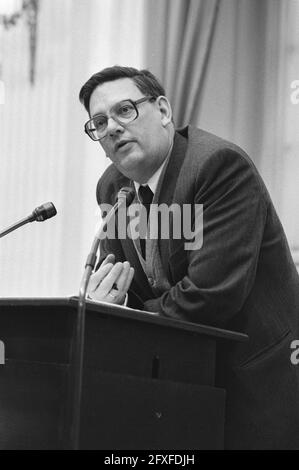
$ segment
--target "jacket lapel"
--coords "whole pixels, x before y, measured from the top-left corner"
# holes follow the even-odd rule
[[[180,204],[181,201],[176,201],[175,197],[175,193],[178,187],[178,184],[180,172],[185,156],[188,142],[185,136],[186,129],[184,129],[175,133],[174,143],[172,151],[164,176],[161,186],[160,192],[158,196],[158,204],[164,203],[169,207],[172,203],[176,203]],[[169,259],[177,244],[182,242],[179,240],[163,239],[159,238],[158,242],[163,267],[169,279],[171,277],[169,267]]]

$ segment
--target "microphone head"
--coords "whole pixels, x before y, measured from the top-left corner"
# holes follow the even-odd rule
[[[134,199],[135,195],[135,192],[133,188],[128,187],[125,187],[121,188],[117,195],[116,200],[121,200],[125,199],[125,202],[127,207],[131,204]]]
[[[33,212],[32,214],[33,220],[40,222],[48,219],[56,215],[57,213],[56,209],[53,203],[51,202],[47,202],[42,205],[37,207]]]

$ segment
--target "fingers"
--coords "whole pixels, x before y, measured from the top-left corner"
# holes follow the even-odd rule
[[[103,266],[108,263],[116,264],[115,263],[115,255],[113,254],[108,254],[107,256],[101,264],[101,266]]]
[[[105,277],[110,271],[112,268],[115,262],[115,257],[113,254],[109,254],[103,261],[100,266],[98,270],[93,274],[91,276],[89,284],[89,288],[88,291],[92,291],[96,289],[97,287]]]
[[[103,262],[100,267],[96,272],[91,275],[88,288],[88,291],[94,291],[99,285],[111,270],[112,269],[114,265],[111,263],[105,264],[103,267]]]
[[[134,276],[134,268],[132,267],[130,267],[127,279],[126,278],[126,283],[125,283],[124,287],[125,295],[129,289],[130,286]]]
[[[117,281],[123,270],[123,263],[119,262],[114,265],[110,271],[101,282],[98,288],[99,289],[100,289],[102,294],[106,295],[110,292],[113,287],[114,284],[117,284]],[[106,267],[104,266],[103,270]]]
[[[118,304],[123,304],[128,290],[134,276],[134,268],[132,268],[128,262],[123,262],[123,269],[117,280],[113,285],[107,296],[107,301],[111,303]]]
[[[125,261],[123,264],[123,269],[116,282],[117,290],[122,291],[124,290],[126,282],[130,269],[130,265],[128,261]]]
[[[134,274],[134,270],[127,261],[114,264],[111,263],[115,261],[114,255],[108,255],[101,265],[97,272],[92,275],[90,279],[88,291],[89,295],[95,300],[104,301],[117,304],[122,304],[132,281]]]

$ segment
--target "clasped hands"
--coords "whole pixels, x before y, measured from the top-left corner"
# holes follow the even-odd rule
[[[131,284],[134,274],[134,269],[128,261],[115,263],[115,257],[113,254],[109,254],[104,260],[97,271],[91,275],[87,293],[89,297],[94,300],[112,303],[121,305],[124,304],[127,292]]]

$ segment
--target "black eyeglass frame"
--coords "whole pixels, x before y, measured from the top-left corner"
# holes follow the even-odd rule
[[[148,101],[152,101],[156,100],[156,97],[152,96],[147,96],[135,101],[134,101],[130,99],[125,99],[113,106],[114,107],[119,104],[123,102],[130,102],[133,106],[135,110],[136,114],[136,116],[131,120],[126,123],[123,122],[117,119],[117,117],[113,116],[113,119],[119,124],[124,127],[128,124],[129,124],[135,120],[139,117],[139,112],[137,106],[138,105],[144,102]],[[94,141],[99,141],[104,138],[107,134],[106,132],[102,137],[98,138],[94,138],[92,133],[87,127],[89,123],[93,121],[95,117],[102,115],[108,118],[108,116],[101,113],[99,113],[94,116],[85,123],[84,128],[84,132]],[[107,122],[108,124],[108,120],[107,118]]]

